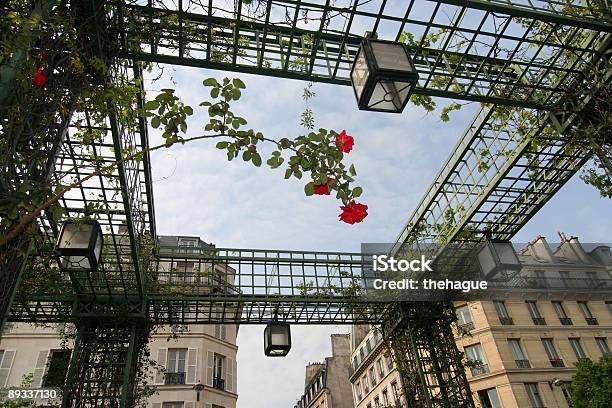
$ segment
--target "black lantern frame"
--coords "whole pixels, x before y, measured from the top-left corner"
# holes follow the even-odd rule
[[[267,357],[283,357],[287,355],[291,348],[291,337],[290,324],[283,322],[273,321],[268,323],[264,331],[264,352]],[[283,334],[287,339],[287,344],[273,344],[273,335]]]
[[[521,270],[522,266],[514,248],[510,241],[494,240],[488,240],[479,251],[477,256],[479,265],[482,273],[486,279],[495,280],[508,280]]]
[[[359,109],[362,110],[393,113],[401,113],[408,102],[412,93],[418,82],[419,76],[414,64],[412,58],[406,45],[394,41],[378,40],[375,33],[366,33],[351,68],[351,81]],[[405,54],[410,70],[394,69],[386,68],[380,65],[377,60],[375,51],[373,46],[375,43],[390,45],[402,50]],[[396,104],[392,99],[388,101],[384,98],[378,102],[372,103],[371,99],[379,82],[386,92],[385,97],[393,92],[384,87],[395,87],[395,83],[402,83],[406,85],[402,88],[393,90],[398,98],[405,89],[409,88],[403,99]],[[359,94],[356,86],[354,72],[361,58],[364,59],[368,70],[361,94]],[[383,102],[392,102],[396,109],[384,109],[375,107]]]
[[[63,223],[57,238],[55,249],[59,266],[65,270],[71,270],[94,271],[98,269],[101,259],[101,254],[104,242],[101,226],[97,220],[78,221],[68,220]],[[66,237],[64,236],[70,228],[78,228],[86,224],[91,227],[88,244],[87,247],[70,247],[65,245]],[[89,267],[82,266],[81,262],[75,262],[70,259],[75,257],[80,257],[82,261],[86,258],[89,263]],[[96,247],[99,247],[99,254],[96,254]],[[78,266],[73,265],[76,263]]]

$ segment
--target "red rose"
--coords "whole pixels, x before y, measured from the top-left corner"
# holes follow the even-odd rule
[[[326,184],[316,185],[314,187],[314,194],[317,195],[328,195],[330,194],[329,187],[329,183],[333,182],[335,180],[334,179],[330,177],[329,176]]]
[[[368,216],[367,212],[368,206],[363,204],[352,201],[346,206],[341,206],[342,213],[339,216],[340,220],[350,224],[358,223]]]
[[[340,149],[342,151],[345,153],[349,153],[352,149],[354,144],[354,138],[351,136],[347,135],[345,130],[343,130],[336,138],[336,144]]]
[[[42,67],[38,68],[32,80],[32,84],[36,86],[42,86],[44,85],[46,81],[46,77],[43,73],[42,71]]]
[[[249,149],[250,152],[253,153],[257,152],[257,149],[255,145],[251,144],[248,149]]]
[[[328,185],[326,184],[322,185],[315,185],[314,188],[314,194],[317,195],[328,195],[330,194]]]

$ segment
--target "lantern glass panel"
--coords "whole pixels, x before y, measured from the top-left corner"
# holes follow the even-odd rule
[[[380,79],[376,84],[368,103],[368,108],[387,111],[396,111],[401,110],[412,89],[412,84],[407,82],[393,81],[384,79]]]
[[[354,88],[358,99],[360,98],[363,92],[367,82],[369,75],[369,71],[364,52],[362,47],[360,48],[351,75]]]
[[[58,243],[60,249],[84,249],[89,247],[89,243],[93,226],[92,224],[79,224],[72,222],[67,222],[62,229],[62,234]]]
[[[62,258],[62,269],[79,270],[89,270],[93,269],[87,256],[66,256]]]
[[[94,255],[96,259],[96,262],[100,262],[103,240],[102,236],[102,232],[100,228],[99,227],[97,235],[96,236],[96,242],[94,248]]]
[[[280,326],[273,326],[271,329],[271,344],[275,346],[289,346],[288,331],[288,327]]]
[[[407,55],[403,44],[372,41],[371,46],[379,69],[385,69],[397,71],[415,71]]]

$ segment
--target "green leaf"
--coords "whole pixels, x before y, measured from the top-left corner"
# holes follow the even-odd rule
[[[219,94],[219,88],[212,88],[210,94],[212,98],[217,98]]]
[[[291,177],[292,173],[292,169],[290,168],[288,168],[285,173],[284,179],[289,179]]]
[[[289,148],[292,144],[292,143],[289,139],[285,138],[282,138],[280,141],[281,147],[286,148],[284,149]]]
[[[160,122],[161,122],[159,117],[157,116],[156,116],[152,118],[151,122],[151,126],[154,128],[158,128],[160,126]]]
[[[305,185],[304,189],[306,196],[312,196],[314,193],[314,183],[312,182],[310,182]]]
[[[219,85],[216,79],[214,78],[208,78],[204,80],[203,83],[204,86],[217,86]]]
[[[185,105],[184,110],[187,115],[192,115],[193,113],[193,108],[190,106],[186,106]]]
[[[243,152],[243,156],[242,157],[244,161],[250,161],[252,155],[251,151],[247,149]]]
[[[239,100],[241,96],[241,93],[239,89],[235,88],[232,91],[232,98],[235,100]]]
[[[159,102],[155,100],[152,100],[145,103],[144,108],[147,110],[154,110],[158,108],[159,106]]]
[[[221,141],[217,143],[216,146],[219,149],[226,149],[229,145],[230,143],[226,141]]]
[[[357,197],[361,196],[361,195],[363,191],[361,187],[355,187],[352,191],[353,197],[357,198]]]
[[[233,81],[232,80],[234,86],[238,88],[245,89],[246,87],[246,86],[243,81],[238,78],[234,78]]]
[[[352,176],[356,176],[356,170],[353,164],[351,164],[351,166],[349,168],[349,172]]]
[[[51,209],[51,214],[54,221],[59,221],[64,213],[64,208],[58,205],[59,206],[53,206]]]
[[[262,163],[262,161],[261,156],[257,153],[252,153],[251,159],[253,163],[255,166],[260,167]]]

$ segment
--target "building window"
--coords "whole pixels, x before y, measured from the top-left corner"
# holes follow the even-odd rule
[[[503,325],[512,325],[513,321],[509,314],[504,301],[494,301],[494,303],[500,323]]]
[[[595,338],[597,344],[602,354],[605,355],[611,354],[610,350],[607,343],[607,339],[602,337],[603,338]]]
[[[225,388],[224,374],[225,360],[226,360],[225,356],[215,353],[214,352],[213,367],[213,388],[224,390]]]
[[[391,381],[391,385],[394,401],[396,403],[400,402],[399,401],[400,396],[397,381],[393,381],[392,383]]]
[[[588,358],[582,346],[579,338],[569,338],[569,341],[576,356],[577,360],[582,360]]]
[[[589,287],[593,288],[597,288],[599,285],[599,280],[597,277],[597,273],[592,271],[587,271],[586,274],[589,285]]]
[[[375,370],[375,368],[374,367],[370,367],[368,371],[369,373],[370,381],[372,385],[372,388],[376,385],[377,381]]]
[[[377,408],[381,408],[380,400],[378,396],[374,398],[374,407]]]
[[[393,359],[390,355],[386,357],[387,362],[387,366],[389,370],[392,370],[394,365]]]
[[[383,380],[382,379],[384,376],[384,367],[382,359],[383,358],[379,358],[376,363],[379,379]]]
[[[557,368],[564,367],[564,363],[557,352],[552,338],[542,338],[541,340],[548,356],[550,362],[552,366]]]
[[[365,356],[363,347],[361,347],[359,351],[360,359],[362,361],[364,360]]]
[[[369,402],[366,406],[366,408],[372,408],[371,402],[370,404]]]
[[[480,343],[468,346],[464,348],[467,359],[474,365],[471,369],[472,376],[476,376],[488,373],[489,371],[486,359]]]
[[[364,374],[362,377],[362,384],[364,391],[364,395],[367,395],[369,392],[369,385],[366,374],[365,376]]]
[[[564,309],[563,305],[561,301],[553,301],[552,303],[558,317],[562,325],[572,325],[572,321],[571,320],[567,315]]]
[[[545,325],[546,323],[544,318],[542,317],[538,307],[536,301],[526,301],[526,304],[528,308],[531,317],[535,325]]]
[[[184,407],[184,403],[182,402],[163,402],[162,407],[163,408],[182,408]]]
[[[567,403],[569,407],[573,407],[573,401],[572,401],[570,393],[568,389],[568,384],[565,383],[561,385],[561,390]]]
[[[535,271],[536,279],[536,287],[539,288],[543,288],[547,287],[547,279],[545,274],[544,271],[537,270],[539,271]]]
[[[583,301],[578,301],[580,302],[577,302],[582,313],[584,318],[588,325],[598,325],[598,321],[597,320],[592,314],[588,306],[588,303]]]
[[[520,342],[520,339],[507,339],[508,343],[512,353],[513,357],[518,368],[530,368],[530,363],[525,355]]]
[[[368,355],[371,351],[371,345],[370,338],[368,338],[365,343],[366,355]]]
[[[355,384],[355,393],[356,401],[359,402],[360,402],[362,398],[362,394],[361,385],[359,381],[358,380]]]
[[[469,307],[468,305],[465,305],[456,309],[455,308],[455,312],[457,317],[457,326],[460,331],[468,331],[473,329],[474,325]]]
[[[386,387],[384,390],[383,388],[382,395],[383,403],[384,407],[389,407],[390,403],[389,397],[388,395],[388,391]]]
[[[487,389],[478,391],[478,396],[481,402],[483,408],[502,408],[502,407],[496,388]]]
[[[48,388],[55,387],[63,389],[72,352],[71,350],[57,350],[55,351],[51,351],[51,353],[46,374],[42,384],[42,387]]]
[[[605,302],[609,313],[612,315],[612,301],[607,301]]]
[[[219,324],[215,324],[215,332],[214,336],[219,339],[225,341],[226,339],[226,326],[224,325]]]
[[[525,383],[525,385],[529,399],[530,399],[531,405],[534,408],[544,408],[544,404],[540,394],[539,391],[537,383]]]
[[[185,377],[186,367],[185,363],[186,359],[187,349],[168,349],[168,356],[166,368],[166,372],[164,374],[164,384],[168,385],[177,384],[185,384]]]

